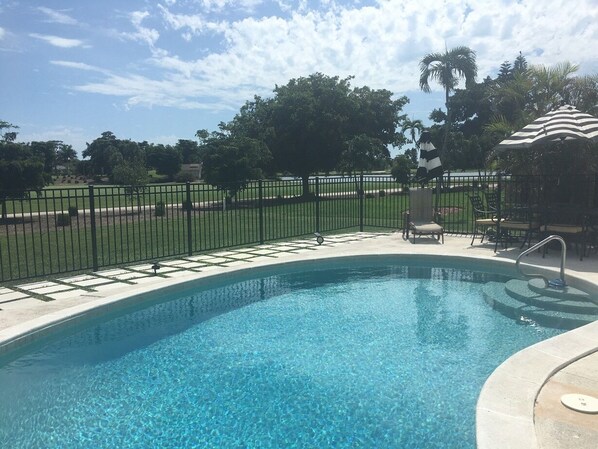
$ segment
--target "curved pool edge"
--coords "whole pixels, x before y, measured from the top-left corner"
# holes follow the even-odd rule
[[[588,356],[595,357],[598,367],[598,321],[589,324],[535,344],[518,352],[506,360],[489,376],[481,390],[476,407],[476,436],[478,449],[508,448],[513,449],[535,449],[539,447],[535,422],[535,409],[536,401],[542,389],[550,379],[554,375],[564,368]]]
[[[598,359],[598,321],[539,343],[516,353],[497,368],[486,381],[478,399],[476,410],[476,430],[477,448],[484,449],[502,447],[534,449],[538,447],[534,422],[534,405],[539,392],[550,377],[560,369],[589,354],[595,353]],[[158,293],[183,288],[197,282],[201,283],[211,280],[223,280],[241,274],[258,274],[259,270],[276,265],[296,265],[309,264],[314,260],[388,256],[415,260],[452,261],[475,262],[476,267],[496,267],[514,273],[514,260],[497,258],[490,253],[455,256],[454,248],[426,245],[407,245],[408,251],[421,251],[421,253],[407,253],[397,249],[402,244],[396,236],[389,236],[389,245],[381,247],[350,245],[340,250],[331,251],[332,255],[321,251],[309,252],[310,259],[306,259],[306,254],[288,255],[283,259],[252,261],[251,265],[219,268],[218,272],[193,273],[186,277],[165,279],[162,283],[143,286],[131,286],[130,291],[100,297],[87,303],[59,310],[5,329],[0,329],[0,356],[19,347],[25,346],[60,328],[67,328],[86,319],[98,317],[121,308],[132,307]],[[590,289],[594,293],[598,292],[598,283],[584,278],[580,275],[568,273],[569,283],[583,289]],[[461,255],[468,253],[459,247],[456,252]],[[543,269],[548,273],[555,274],[556,269]],[[528,367],[533,366],[533,373]]]
[[[159,295],[172,293],[188,288],[209,286],[223,281],[238,280],[242,276],[252,277],[260,275],[260,272],[266,272],[274,266],[292,269],[299,269],[310,266],[314,261],[330,261],[331,263],[340,261],[377,260],[384,258],[392,258],[393,262],[408,263],[431,263],[438,266],[471,268],[472,257],[422,254],[388,253],[376,254],[355,254],[333,255],[319,254],[311,259],[299,258],[289,258],[285,260],[266,260],[242,267],[222,267],[216,272],[194,273],[184,277],[164,280],[169,284],[158,283],[141,286],[132,285],[128,291],[101,297],[83,304],[52,312],[5,329],[0,329],[0,356],[40,340],[46,335],[68,329],[85,321],[103,317],[107,314],[134,307],[144,303],[151,304]],[[500,260],[476,259],[476,270],[496,273],[499,266],[498,272],[507,276],[514,275],[514,265],[510,261]]]

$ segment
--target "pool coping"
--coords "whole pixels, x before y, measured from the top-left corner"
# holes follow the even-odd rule
[[[476,410],[476,439],[478,449],[510,448],[515,449],[535,449],[539,447],[535,424],[535,409],[536,401],[542,389],[552,376],[567,366],[587,356],[598,353],[598,322],[594,322],[540,342],[524,349],[511,356],[498,367],[485,382],[479,395]]]
[[[0,329],[0,356],[40,339],[45,335],[70,328],[84,321],[102,317],[109,313],[135,307],[141,303],[150,303],[156,300],[156,296],[167,293],[174,293],[178,290],[189,288],[196,284],[200,286],[233,278],[238,281],[239,272],[244,276],[256,276],[274,266],[294,268],[303,265],[308,266],[314,259],[333,262],[340,261],[371,259],[376,260],[385,257],[401,258],[396,262],[428,262],[435,258],[436,265],[440,260],[453,262],[441,264],[448,267],[455,265],[455,261],[462,265],[471,264],[471,257],[422,254],[382,253],[378,254],[316,255],[311,259],[293,259],[280,261],[276,259],[264,260],[248,266],[223,267],[217,272],[198,273],[170,280],[168,285],[151,284],[142,286],[132,285],[128,291],[97,298],[89,302],[49,313],[5,329]],[[509,275],[514,274],[514,265],[507,261],[491,260],[477,260],[476,270],[494,272],[493,268],[500,266],[501,270],[500,274]]]
[[[479,449],[511,448],[516,449],[535,449],[539,447],[534,422],[534,406],[541,389],[552,376],[564,367],[584,357],[598,352],[598,321],[533,345],[518,352],[501,364],[487,379],[479,395],[476,410],[476,442]],[[158,293],[184,288],[194,282],[200,283],[226,279],[242,271],[247,274],[256,273],[261,269],[277,265],[294,265],[309,264],[311,260],[344,259],[348,257],[365,257],[396,256],[414,259],[447,258],[452,261],[476,262],[514,272],[514,261],[510,259],[498,259],[490,254],[460,255],[451,254],[437,246],[421,245],[418,253],[397,251],[390,245],[365,251],[356,245],[331,255],[322,251],[310,251],[311,258],[305,259],[305,253],[288,255],[285,259],[263,258],[245,266],[220,267],[217,272],[191,273],[187,276],[167,279],[168,284],[132,285],[129,291],[101,297],[87,303],[59,310],[5,329],[0,329],[0,355],[26,345],[59,328],[64,329],[90,318],[98,317],[116,309],[131,307]],[[598,283],[574,274],[568,273],[569,284],[598,292]],[[540,268],[545,273],[555,273],[555,268]]]

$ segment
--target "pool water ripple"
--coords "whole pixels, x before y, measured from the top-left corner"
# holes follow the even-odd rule
[[[481,284],[497,276],[458,269],[375,265],[369,267],[327,267],[305,273],[275,274],[206,290],[198,290],[92,326],[49,344],[44,348],[0,365],[0,446],[15,448],[102,448],[203,447],[236,448],[303,448],[307,447],[370,448],[428,447],[433,448],[475,448],[474,407],[483,382],[500,363],[518,350],[561,332],[555,330],[519,325],[492,310],[481,297]]]

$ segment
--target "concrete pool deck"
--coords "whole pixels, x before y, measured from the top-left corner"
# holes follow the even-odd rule
[[[412,255],[455,256],[512,263],[521,250],[514,247],[494,253],[492,244],[470,246],[470,237],[446,235],[444,246],[429,238],[419,238],[415,244],[404,240],[400,233],[355,233],[325,237],[324,245],[318,246],[314,238],[231,249],[161,262],[156,276],[151,268],[151,263],[139,264],[84,274],[57,276],[52,279],[0,287],[0,354],[4,343],[15,340],[22,334],[33,329],[44,330],[49,324],[135,294],[221,273],[232,273],[237,269],[321,258],[366,255]],[[594,449],[598,446],[598,414],[583,414],[564,407],[559,400],[564,393],[577,393],[598,397],[598,321],[539,343],[516,354],[503,363],[489,378],[481,392],[477,408],[477,441],[479,449],[559,449],[563,448]],[[567,275],[576,280],[573,284],[591,286],[598,293],[598,255],[592,254],[580,262],[575,252],[570,252],[567,261]],[[552,252],[543,259],[537,252],[523,258],[523,264],[558,269],[561,254]]]

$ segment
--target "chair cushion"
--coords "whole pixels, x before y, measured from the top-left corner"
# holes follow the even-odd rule
[[[576,225],[556,224],[544,225],[543,230],[546,232],[551,232],[567,234],[578,234],[584,232],[584,227]]]
[[[413,231],[418,234],[438,234],[443,233],[443,227],[433,222],[424,222],[426,223],[418,222],[410,222],[410,226]]]
[[[494,220],[490,218],[486,218],[488,219],[476,219],[475,222],[477,225],[484,226],[492,226],[497,224],[497,221]]]
[[[505,221],[501,223],[501,229],[523,230],[529,230],[538,228],[540,226],[536,223],[522,222],[505,220],[507,221]]]

